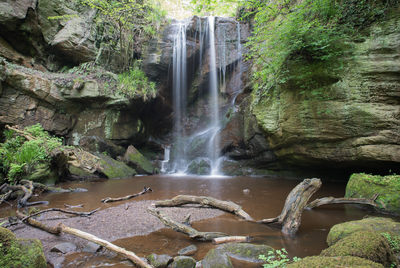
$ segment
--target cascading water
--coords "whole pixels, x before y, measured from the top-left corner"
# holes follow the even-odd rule
[[[235,37],[226,35],[232,32],[232,20],[218,20],[218,27],[216,27],[216,17],[198,18],[194,20],[183,22],[174,25],[176,28],[173,46],[172,75],[174,119],[173,144],[171,148],[171,162],[163,161],[163,172],[186,174],[185,173],[208,175],[220,175],[221,149],[221,142],[220,133],[225,123],[220,123],[223,116],[233,105],[226,97],[231,101],[232,91],[227,92],[228,80],[229,76],[239,63],[235,59],[241,60],[240,25],[234,21],[234,28],[237,32],[238,43],[232,43]],[[196,84],[192,79],[205,82]],[[189,29],[192,22],[197,24]],[[233,93],[236,94],[236,85]],[[194,98],[193,92],[197,92]],[[233,86],[229,85],[230,91]]]
[[[186,162],[184,138],[185,138],[185,130],[183,122],[186,115],[186,103],[187,81],[187,58],[186,35],[186,24],[180,23],[178,26],[178,31],[174,40],[173,53],[173,95],[174,117],[174,155],[173,170],[179,173],[184,173],[187,165]]]
[[[219,98],[217,74],[216,61],[215,36],[215,17],[208,17],[209,37],[210,75],[209,83],[210,105],[210,124],[211,137],[209,141],[207,153],[209,158],[211,162],[211,175],[218,175],[219,171],[218,159],[219,157],[219,147],[220,140],[219,133],[220,129],[219,108]]]

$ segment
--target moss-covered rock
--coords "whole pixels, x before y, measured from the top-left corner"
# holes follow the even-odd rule
[[[400,175],[381,176],[362,173],[353,174],[350,178],[346,188],[346,197],[361,198],[372,198],[375,194],[379,194],[379,195],[376,201],[378,205],[382,210],[387,211],[393,213],[400,214]]]
[[[296,262],[288,265],[287,268],[331,268],[346,267],[379,268],[384,268],[381,264],[370,261],[362,258],[350,256],[336,257],[311,256],[313,257],[307,257]]]
[[[46,268],[47,266],[46,260],[43,251],[42,245],[40,241],[36,239],[16,239],[15,235],[10,231],[4,228],[0,228],[0,267],[15,268],[13,267],[25,268]]]
[[[192,174],[201,175],[207,175],[211,173],[211,168],[210,164],[207,160],[203,159],[196,159],[191,162],[188,167],[188,173]]]
[[[400,223],[393,220],[389,218],[379,217],[372,217],[366,218],[361,220],[345,222],[340,224],[334,225],[331,229],[327,237],[327,242],[330,247],[332,245],[341,239],[348,236],[353,233],[361,231],[372,231],[380,233],[384,233],[384,232],[388,233],[399,234],[400,232]]]
[[[232,263],[229,257],[232,257],[239,260],[255,263],[259,263],[263,262],[259,259],[259,255],[268,255],[268,252],[274,250],[272,247],[266,245],[262,245],[235,243],[229,243],[217,247],[214,249],[210,250],[202,261],[203,268],[211,268],[215,267],[224,268],[229,268],[233,267]]]
[[[124,162],[125,162],[130,166],[136,169],[139,173],[146,174],[153,174],[154,172],[154,167],[150,161],[137,150],[134,146],[130,145],[127,149],[127,150],[124,156]]]
[[[98,154],[96,155],[100,157],[100,169],[103,174],[109,179],[114,178],[125,178],[133,176],[137,174],[135,170],[128,166],[124,163],[120,161],[115,160],[112,158],[106,155],[102,154]]]
[[[183,256],[177,256],[179,257],[175,257],[173,262],[171,263],[170,267],[173,268],[194,268],[196,265],[196,260],[191,257]]]
[[[171,256],[163,254],[163,255],[154,254],[154,253],[146,257],[150,264],[156,268],[166,268],[170,262],[171,263],[173,260],[173,258]]]
[[[353,256],[362,258],[370,260],[374,262],[380,263],[389,268],[392,264],[396,266],[397,261],[385,237],[380,234],[376,232],[370,231],[360,231],[351,234],[348,236],[340,240],[328,248],[321,252],[321,256],[331,257],[342,256]]]

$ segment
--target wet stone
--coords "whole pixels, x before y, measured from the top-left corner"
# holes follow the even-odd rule
[[[76,245],[72,243],[66,242],[65,243],[61,243],[54,246],[50,251],[53,252],[59,252],[64,254],[77,251],[76,250]]]
[[[177,256],[179,257],[175,257],[173,262],[167,267],[171,268],[194,268],[196,265],[196,260],[190,257],[184,256]]]
[[[194,255],[196,253],[197,249],[198,248],[194,245],[190,245],[190,246],[183,248],[178,251],[178,255],[182,255],[187,256]]]
[[[172,262],[173,260],[173,258],[171,256],[167,255],[158,255],[154,253],[148,256],[147,255],[147,259],[150,263],[150,264],[156,268],[164,268],[168,266],[168,264]]]
[[[91,253],[95,253],[99,251],[99,250],[103,247],[95,243],[91,242],[90,242],[84,247],[83,252]]]
[[[62,265],[65,259],[64,257],[60,256],[61,257],[53,258],[48,259],[48,261],[53,267],[54,268],[61,268],[64,266]]]

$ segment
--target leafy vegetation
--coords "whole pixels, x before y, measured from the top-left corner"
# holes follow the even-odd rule
[[[28,177],[33,172],[37,166],[46,165],[50,165],[51,157],[51,153],[54,149],[62,147],[62,139],[52,136],[47,133],[39,123],[25,128],[23,131],[33,139],[28,140],[27,138],[17,134],[14,131],[10,130],[5,131],[5,139],[4,143],[0,143],[0,172],[4,174],[7,181],[13,184],[17,183],[21,179]]]
[[[263,255],[259,255],[259,259],[265,262],[263,265],[264,268],[273,268],[280,267],[284,268],[288,264],[294,262],[296,262],[300,260],[300,258],[296,257],[295,256],[292,260],[288,257],[288,253],[285,248],[281,248],[283,249],[269,251],[267,256]]]
[[[191,0],[191,7],[194,13],[194,14],[202,16],[212,15],[217,16],[235,16],[236,11],[239,4],[240,0]]]
[[[380,234],[384,237],[385,237],[389,244],[389,245],[394,252],[400,252],[400,235],[394,235],[388,232],[385,232]]]
[[[289,64],[298,60],[315,63],[322,62],[329,62],[331,66],[340,65],[339,59],[349,44],[349,40],[374,21],[385,14],[386,10],[398,1],[392,0],[384,0],[378,1],[366,0],[357,1],[353,0],[307,0],[303,1],[283,0],[270,1],[266,0],[261,1],[249,0],[242,3],[241,19],[245,20],[254,19],[254,32],[247,45],[249,49],[248,58],[253,59],[256,69],[253,75],[253,84],[259,95],[265,94],[271,87],[288,82],[290,74]]]
[[[141,63],[138,59],[128,71],[118,75],[119,82],[118,91],[120,93],[127,97],[131,97],[132,98],[136,96],[141,96],[145,101],[149,98],[154,98],[156,95],[156,86],[155,82],[149,81],[146,75],[142,70],[140,66]]]

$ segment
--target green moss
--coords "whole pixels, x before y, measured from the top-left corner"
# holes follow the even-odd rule
[[[168,267],[175,268],[193,268],[196,266],[196,262],[193,258],[185,256],[179,256],[174,258],[174,262]]]
[[[381,264],[357,257],[349,256],[335,257],[331,257],[313,256],[311,257],[307,257],[296,262],[288,265],[287,268],[327,268],[350,267],[357,267],[368,268],[366,267],[375,268],[384,268]]]
[[[346,197],[363,198],[372,198],[375,194],[379,194],[379,195],[376,201],[381,209],[393,213],[400,214],[400,175],[381,176],[373,175],[362,173],[353,174],[350,178],[346,188]]]
[[[0,251],[4,253],[0,260],[0,267],[8,268],[12,268],[16,267],[21,268],[25,267],[28,268],[46,268],[47,266],[46,260],[43,252],[42,245],[40,241],[36,239],[15,239],[7,246],[0,244]]]
[[[136,171],[128,166],[122,162],[115,160],[108,156],[101,154],[96,154],[101,158],[100,162],[100,166],[102,171],[107,177],[108,178],[123,178],[130,177],[136,175]]]
[[[5,228],[0,227],[0,243],[2,246],[3,247],[10,245],[10,243],[16,239],[16,237],[14,233],[13,233],[9,230]]]
[[[327,237],[327,241],[328,245],[332,245],[341,239],[348,236],[353,233],[361,231],[372,231],[381,233],[382,232],[387,232],[396,234],[400,233],[400,223],[396,222],[390,218],[376,217],[372,217],[356,221],[345,222],[340,224],[334,225],[331,229]]]
[[[353,256],[371,260],[371,261],[383,264],[385,267],[389,267],[393,264],[397,264],[397,261],[387,241],[383,236],[376,232],[370,231],[359,231],[352,234],[344,238],[337,242],[327,249],[326,249],[321,252],[321,256],[331,257],[342,256]]]
[[[124,161],[137,170],[138,172],[146,174],[153,174],[154,170],[154,168],[151,162],[144,156],[133,146],[129,146],[126,153],[124,157]]]

